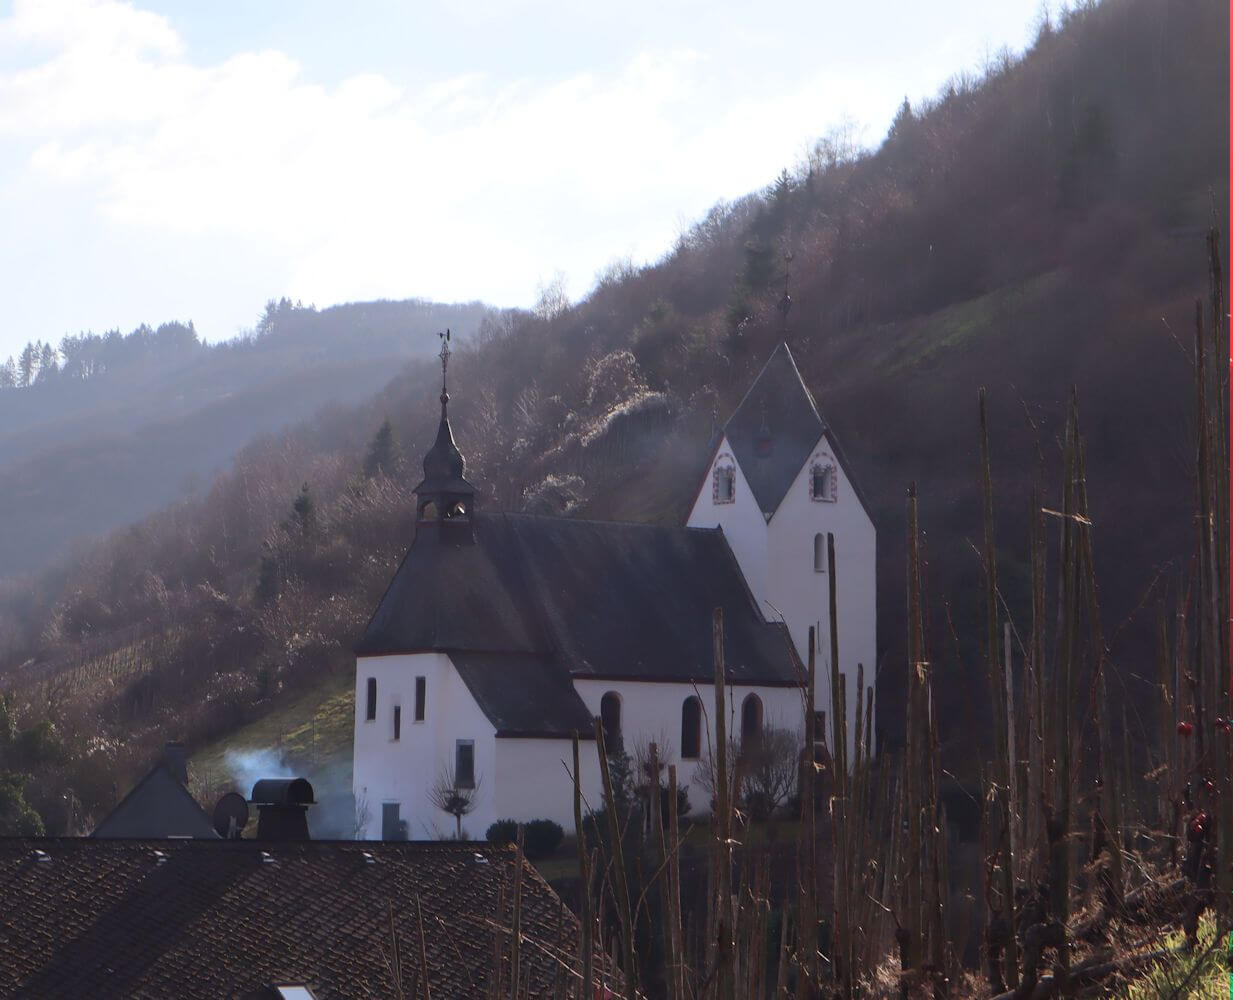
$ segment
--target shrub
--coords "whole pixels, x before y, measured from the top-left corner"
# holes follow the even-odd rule
[[[486,840],[493,844],[499,845],[515,843],[517,838],[517,822],[512,819],[501,819],[490,825],[486,832]]]
[[[536,860],[549,856],[560,846],[564,836],[564,831],[560,825],[549,819],[537,819],[526,824],[524,830],[524,852],[529,859]]]
[[[560,825],[548,819],[537,819],[524,824],[524,853],[530,860],[537,860],[548,856],[555,852],[563,840],[564,832]],[[500,845],[516,843],[518,822],[512,819],[501,819],[491,824],[486,833],[486,839],[491,843]]]

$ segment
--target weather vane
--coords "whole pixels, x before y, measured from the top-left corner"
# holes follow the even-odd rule
[[[790,273],[790,265],[793,259],[793,255],[791,251],[787,251],[784,255],[785,266],[784,285],[784,290],[783,295],[777,306],[783,317],[783,332],[786,337],[787,329],[788,315],[792,305],[792,300],[789,293]]]
[[[441,360],[442,370],[442,383],[441,402],[444,404],[448,402],[448,397],[446,377],[449,358],[451,353],[449,345],[451,337],[449,328],[447,331],[437,333],[441,340],[441,349],[439,355]]]

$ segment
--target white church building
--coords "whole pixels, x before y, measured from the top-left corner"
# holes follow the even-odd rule
[[[474,807],[461,823],[467,836],[479,839],[496,819],[550,819],[573,831],[572,735],[582,737],[581,785],[588,803],[597,809],[603,797],[592,720],[602,718],[606,740],[633,754],[654,740],[683,785],[694,785],[714,729],[712,610],[722,607],[731,732],[744,743],[769,726],[802,732],[808,628],[819,625],[817,709],[830,717],[827,535],[835,540],[841,670],[847,674],[849,734],[858,704],[855,677],[858,662],[871,684],[876,662],[875,530],[832,431],[821,416],[786,343],[780,343],[722,430],[684,526],[660,526],[480,511],[450,427],[444,387],[437,438],[424,459],[414,540],[357,646],[353,786],[368,838],[427,837],[454,830],[454,820],[432,804],[432,788],[443,781],[469,791]],[[706,809],[705,794],[692,795],[694,814]]]

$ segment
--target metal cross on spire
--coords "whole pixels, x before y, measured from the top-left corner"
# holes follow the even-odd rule
[[[447,371],[448,363],[451,353],[449,345],[451,337],[450,331],[447,327],[447,331],[437,333],[441,340],[441,348],[439,354],[441,360],[442,372],[442,381],[441,402],[443,406],[448,403],[449,398],[447,388]]]
[[[790,265],[793,259],[792,251],[787,251],[784,255],[785,267],[783,295],[777,306],[782,315],[782,333],[785,339],[787,334],[788,315],[792,306],[792,299],[789,293],[790,273]]]

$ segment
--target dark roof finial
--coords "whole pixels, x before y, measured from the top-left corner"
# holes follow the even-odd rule
[[[782,337],[786,340],[788,329],[788,317],[792,304],[792,299],[789,293],[790,275],[790,265],[793,259],[793,253],[789,250],[784,252],[785,269],[783,295],[777,306],[782,315]]]
[[[441,340],[441,349],[439,353],[442,369],[442,387],[440,399],[444,416],[449,399],[447,388],[447,371],[448,363],[451,353],[449,344],[451,337],[450,331],[447,327],[447,331],[437,333]]]

